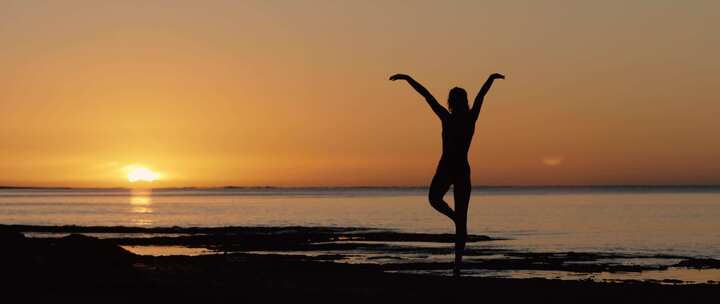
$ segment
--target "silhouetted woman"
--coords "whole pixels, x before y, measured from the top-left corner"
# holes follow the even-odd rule
[[[431,183],[428,196],[430,204],[436,210],[450,218],[455,224],[456,230],[454,275],[459,276],[463,253],[467,236],[467,215],[471,189],[470,168],[468,160],[468,153],[474,132],[476,122],[485,96],[496,79],[505,79],[503,75],[495,73],[489,76],[476,97],[471,108],[469,107],[466,90],[458,87],[451,89],[449,93],[447,110],[432,96],[428,90],[408,75],[398,74],[391,76],[390,80],[405,80],[421,95],[423,96],[433,111],[440,118],[442,125],[442,155]],[[451,209],[443,199],[452,184],[453,188],[455,210]]]

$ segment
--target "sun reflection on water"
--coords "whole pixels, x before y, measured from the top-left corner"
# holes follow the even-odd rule
[[[153,220],[147,216],[152,215],[153,211],[152,204],[152,194],[150,190],[131,190],[130,203],[131,208],[130,211],[132,217],[131,221],[133,225],[142,226],[149,226],[153,224]]]

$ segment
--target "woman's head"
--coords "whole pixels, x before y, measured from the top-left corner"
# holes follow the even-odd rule
[[[450,90],[448,100],[448,108],[451,113],[461,113],[469,111],[469,106],[467,96],[467,94],[465,90],[459,87],[455,87]]]

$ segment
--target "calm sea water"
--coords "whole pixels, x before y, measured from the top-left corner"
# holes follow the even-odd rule
[[[0,190],[0,224],[138,226],[308,226],[370,227],[412,232],[453,233],[453,228],[449,220],[435,212],[426,201],[424,189],[231,189],[227,190],[158,190],[152,191],[102,190]],[[589,189],[478,189],[474,191],[469,212],[469,233],[511,239],[501,242],[502,246],[526,250],[549,251],[583,251],[664,254],[720,258],[720,190],[711,188],[697,189],[637,189],[615,188]]]

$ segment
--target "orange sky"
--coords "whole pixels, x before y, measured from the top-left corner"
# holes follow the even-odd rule
[[[444,103],[449,88],[462,85],[473,97],[489,73],[502,72],[509,78],[497,83],[489,95],[479,121],[471,153],[474,185],[672,184],[719,184],[720,73],[720,1],[639,1],[396,1],[357,1],[353,4],[339,1],[114,1],[0,1],[0,185],[128,187],[123,167],[133,164],[146,166],[163,174],[156,186],[274,185],[279,186],[428,185],[440,153],[440,125],[422,99],[407,86],[385,80],[397,71],[413,75]]]

